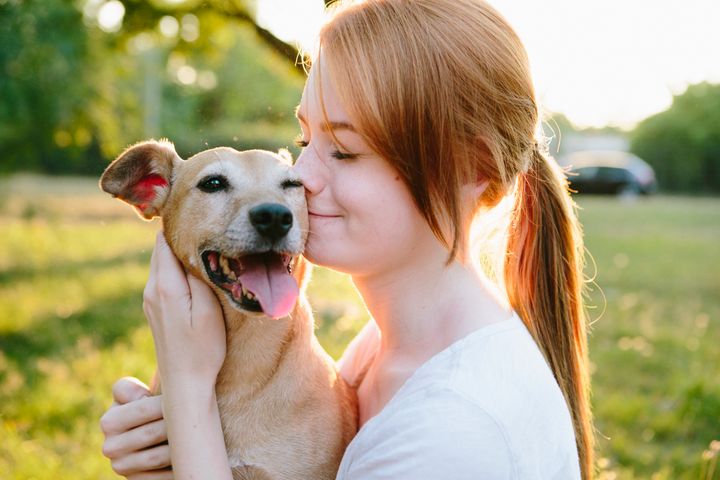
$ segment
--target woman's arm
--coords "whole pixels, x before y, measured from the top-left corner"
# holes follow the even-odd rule
[[[225,446],[215,394],[216,379],[225,357],[225,329],[221,307],[213,292],[205,283],[186,273],[171,251],[162,234],[158,234],[151,261],[151,272],[144,294],[144,310],[152,330],[162,387],[162,409],[166,424],[175,479],[232,479]]]
[[[214,389],[200,389],[191,387],[187,389],[180,388],[163,392],[163,411],[167,421],[167,432],[170,444],[170,451],[175,479],[232,479],[231,473],[222,432],[219,413]]]

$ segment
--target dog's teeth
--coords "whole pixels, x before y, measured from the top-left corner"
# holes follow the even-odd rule
[[[242,288],[242,292],[245,297],[251,300],[255,299],[255,295],[243,286]]]
[[[233,281],[237,281],[237,277],[234,271],[231,270],[228,274],[228,278]]]
[[[213,252],[212,252],[207,257],[210,264],[210,267],[212,271],[217,271],[218,266],[217,259],[217,254]]]
[[[228,260],[226,257],[222,256],[220,258],[220,263],[224,273],[228,276],[232,271],[229,266]]]

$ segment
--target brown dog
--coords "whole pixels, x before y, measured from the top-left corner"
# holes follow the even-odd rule
[[[203,151],[184,162],[169,142],[148,141],[130,147],[105,170],[100,183],[103,190],[136,207],[146,220],[161,215],[166,240],[186,270],[211,285],[222,305],[227,333],[227,355],[215,386],[228,454],[235,479],[334,479],[345,448],[357,431],[357,408],[355,394],[339,376],[332,361],[314,337],[314,323],[303,290],[307,266],[301,255],[309,228],[303,188],[283,156],[260,150],[239,152],[227,147]]]

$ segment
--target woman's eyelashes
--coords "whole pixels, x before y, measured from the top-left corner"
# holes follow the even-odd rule
[[[294,139],[294,143],[297,147],[301,148],[304,148],[308,146],[309,144],[310,143],[304,140],[303,140],[301,136],[299,136]]]
[[[358,158],[359,154],[344,152],[340,151],[336,146],[330,154],[333,158],[340,160],[352,160]],[[301,136],[297,136],[294,141],[295,145],[300,148],[304,148],[308,146],[310,142],[306,141]]]
[[[332,153],[331,152],[331,156],[339,160],[352,160],[357,158],[359,154],[348,153],[339,151],[338,149],[334,149]]]

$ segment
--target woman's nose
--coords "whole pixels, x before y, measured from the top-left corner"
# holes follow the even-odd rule
[[[322,166],[317,154],[312,147],[307,147],[302,150],[295,163],[293,168],[298,175],[308,193],[313,195],[319,193],[322,189],[324,184],[322,171]]]

